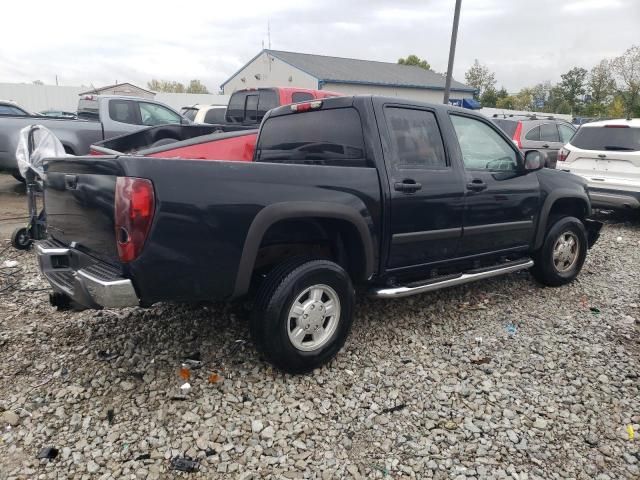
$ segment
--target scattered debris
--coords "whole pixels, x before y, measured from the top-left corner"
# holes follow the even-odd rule
[[[198,462],[193,460],[189,457],[176,457],[171,460],[171,465],[172,469],[185,472],[189,472],[189,473],[197,471],[199,465]]]
[[[186,382],[190,380],[191,378],[191,372],[187,365],[183,363],[180,369],[179,374],[180,378]]]
[[[40,451],[37,456],[38,459],[55,459],[57,456],[59,452],[57,448],[53,447],[45,447],[40,450]]]
[[[215,373],[210,374],[208,378],[209,383],[214,384],[216,384],[221,382],[225,379],[222,376],[214,372]]]
[[[384,474],[383,475],[383,476],[387,476],[389,475],[389,471],[384,467],[382,467],[376,464],[370,464],[370,466],[374,469],[379,471]]]
[[[14,260],[7,260],[3,263],[3,267],[9,268],[13,268],[17,266],[18,266],[18,262]]]
[[[505,329],[510,336],[514,336],[517,332],[517,327],[516,325],[512,323],[508,323],[505,327]]]
[[[135,458],[135,461],[146,460],[151,458],[151,455],[148,453],[144,453],[139,455]]]
[[[629,440],[634,440],[635,436],[635,434],[633,426],[630,424],[628,425],[627,426],[627,431]]]
[[[402,410],[405,408],[406,408],[406,404],[399,404],[392,407],[383,409],[382,412],[383,413],[391,413]]]
[[[478,358],[474,358],[470,360],[472,364],[480,365],[490,363],[491,359],[490,357],[482,357]]]
[[[107,420],[110,425],[112,425],[115,417],[115,414],[113,409],[108,409],[107,412]]]
[[[215,450],[211,448],[207,448],[205,451],[205,455],[208,457],[215,455],[216,451]]]
[[[600,314],[600,310],[596,307],[590,307],[590,311],[595,315],[596,315]]]
[[[180,386],[180,391],[184,394],[186,394],[190,392],[192,388],[190,383],[186,382]]]
[[[117,357],[119,355],[115,352],[111,352],[107,350],[101,350],[97,352],[97,356],[98,360],[103,361],[109,361]]]

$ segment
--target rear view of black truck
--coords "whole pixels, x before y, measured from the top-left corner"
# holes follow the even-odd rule
[[[255,344],[272,363],[290,373],[306,372],[327,362],[344,346],[353,318],[355,286],[381,298],[397,298],[531,268],[538,281],[557,287],[576,278],[600,227],[587,219],[591,205],[582,180],[564,172],[541,170],[540,156],[522,157],[508,137],[484,117],[453,107],[366,96],[332,98],[295,104],[271,110],[262,122],[253,162],[207,161],[126,156],[52,159],[47,165],[45,190],[50,238],[36,246],[41,269],[54,288],[53,303],[60,307],[107,308],[150,305],[163,301],[197,302],[252,297],[254,308],[249,327]]]

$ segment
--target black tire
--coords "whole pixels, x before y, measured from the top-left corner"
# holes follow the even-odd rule
[[[32,241],[29,235],[28,229],[25,227],[21,227],[14,230],[11,237],[11,243],[13,247],[19,250],[27,250],[31,247]]]
[[[294,374],[306,373],[327,363],[336,355],[343,346],[351,328],[354,297],[354,290],[348,274],[336,263],[326,260],[313,260],[297,258],[285,262],[274,268],[259,287],[250,321],[250,331],[253,341],[260,353],[272,364],[283,371]],[[289,317],[289,312],[294,303],[305,290],[316,285],[329,286],[337,296],[339,304],[339,315],[335,328],[324,343],[317,348],[310,351],[304,351],[296,347],[289,337],[289,330],[295,321]],[[302,342],[308,337],[305,333]],[[324,293],[322,298],[327,298]]]
[[[12,172],[11,175],[18,181],[22,183],[26,183],[26,181],[24,177],[18,172]]]
[[[581,221],[574,217],[567,216],[550,219],[550,225],[545,236],[542,248],[534,256],[535,266],[530,270],[534,278],[544,285],[554,287],[564,285],[574,280],[580,272],[586,258],[588,246],[586,229]],[[578,249],[574,262],[558,266],[554,260],[554,249],[561,236],[568,237],[575,240]],[[561,269],[566,266],[566,270]]]

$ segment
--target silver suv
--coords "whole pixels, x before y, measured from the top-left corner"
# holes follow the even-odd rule
[[[555,168],[559,149],[571,140],[576,131],[575,127],[569,123],[550,116],[549,117],[517,115],[503,116],[496,114],[490,119],[509,136],[524,154],[529,151],[536,150],[543,154],[544,166],[550,168]]]

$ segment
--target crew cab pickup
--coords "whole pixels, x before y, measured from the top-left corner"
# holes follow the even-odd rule
[[[132,97],[88,95],[79,98],[78,109],[78,119],[37,117],[30,115],[6,116],[0,117],[0,171],[5,170],[20,178],[15,154],[21,129],[29,125],[38,124],[44,126],[53,132],[63,145],[67,153],[74,155],[87,155],[90,145],[102,140],[155,125],[168,124],[187,124],[191,122],[168,106],[153,100]]]
[[[544,285],[557,286],[571,282],[580,271],[590,246],[596,241],[601,224],[588,219],[591,207],[584,180],[569,173],[541,168],[540,153],[533,151],[525,159],[510,139],[484,116],[450,106],[423,104],[392,98],[360,96],[322,99],[269,110],[260,128],[253,162],[206,161],[123,155],[55,159],[47,162],[45,193],[49,238],[36,245],[40,268],[55,290],[50,301],[60,307],[110,308],[149,305],[163,301],[194,302],[254,298],[250,329],[255,345],[273,365],[292,373],[306,372],[329,361],[343,347],[352,323],[355,290],[381,298],[397,298],[527,269]]]

